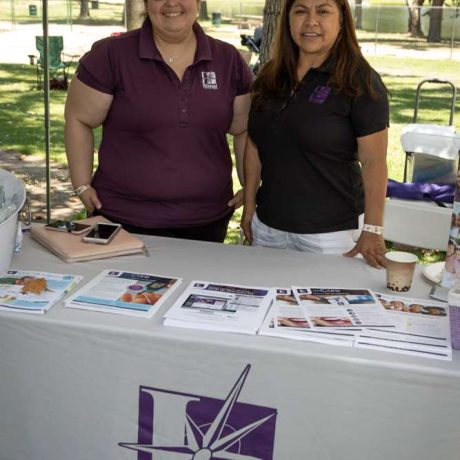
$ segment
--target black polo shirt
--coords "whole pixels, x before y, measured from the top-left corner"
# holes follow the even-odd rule
[[[364,212],[364,195],[361,170],[357,157],[357,138],[381,131],[388,126],[389,111],[387,95],[379,76],[373,71],[374,86],[380,97],[376,101],[367,94],[354,99],[331,89],[327,84],[331,66],[330,62],[317,69],[309,69],[297,91],[287,100],[271,100],[264,109],[251,109],[249,124],[249,135],[257,147],[262,167],[261,177],[262,183],[257,195],[257,213],[260,220],[267,225],[280,230],[297,233],[323,233],[358,228],[358,216]]]

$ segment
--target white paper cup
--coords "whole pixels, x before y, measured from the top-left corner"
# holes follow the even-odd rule
[[[399,251],[393,251],[385,254],[386,263],[387,285],[388,289],[394,292],[406,292],[410,289],[415,267],[418,261],[418,257],[411,253]]]

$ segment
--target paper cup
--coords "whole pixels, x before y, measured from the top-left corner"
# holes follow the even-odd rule
[[[394,292],[407,292],[410,288],[416,264],[418,261],[418,257],[412,253],[397,251],[393,251],[385,254],[386,261],[387,287],[390,290]]]

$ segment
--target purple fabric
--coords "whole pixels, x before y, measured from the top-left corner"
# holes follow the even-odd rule
[[[229,212],[227,204],[232,195],[232,162],[226,138],[233,116],[233,103],[236,96],[249,93],[252,73],[237,50],[233,46],[207,36],[197,24],[194,29],[197,37],[197,49],[194,63],[186,71],[181,81],[163,60],[154,43],[151,24],[148,18],[140,29],[99,41],[93,45],[92,50],[81,59],[77,75],[82,82],[99,91],[113,95],[112,105],[103,126],[103,136],[99,151],[99,167],[92,182],[103,204],[102,212],[119,222],[145,228],[175,228],[202,225],[218,220]]]
[[[460,307],[451,305],[449,308],[450,325],[451,331],[451,337],[452,347],[455,349],[460,349]]]
[[[451,184],[412,183],[402,183],[389,179],[387,190],[387,196],[392,197],[413,200],[429,200],[449,203],[453,203],[454,200],[455,186]]]

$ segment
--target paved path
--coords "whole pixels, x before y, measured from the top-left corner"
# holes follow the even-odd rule
[[[42,35],[42,24],[19,24],[13,25],[7,22],[0,22],[0,63],[29,63],[28,54],[37,54],[35,47],[35,35]],[[80,56],[90,49],[92,43],[113,33],[124,31],[124,27],[119,25],[109,26],[96,26],[49,24],[49,35],[62,35],[64,39],[64,49],[66,53]],[[455,48],[451,51],[449,47],[437,47],[413,49],[407,47],[407,43],[401,44],[390,44],[383,42],[365,42],[361,44],[364,54],[370,56],[376,55],[393,56],[444,60],[449,59],[460,60],[460,47]],[[225,25],[207,28],[207,32],[211,35],[231,43],[240,48],[240,33],[253,33],[249,29],[241,30],[235,25]]]
[[[33,216],[33,220],[46,220],[46,183],[45,178],[46,172],[44,159],[40,156],[36,155],[24,155],[18,152],[6,152],[0,150],[0,164],[2,168],[12,172],[22,181],[27,192],[27,197],[31,205]],[[68,175],[68,168],[64,165],[59,165],[52,161],[50,165],[51,173],[51,206],[53,219],[65,219],[82,210],[83,206],[79,199],[74,195]]]

